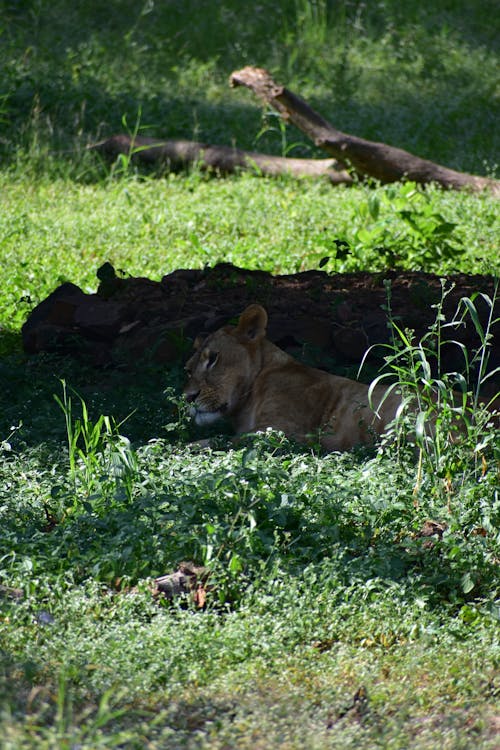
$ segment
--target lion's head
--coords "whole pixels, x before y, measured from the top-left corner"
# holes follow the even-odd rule
[[[265,337],[267,321],[267,312],[259,305],[251,305],[242,313],[237,326],[225,326],[204,339],[196,339],[195,344],[196,351],[186,364],[188,379],[184,389],[185,397],[190,406],[190,412],[197,425],[208,425],[226,415],[231,416],[241,405],[250,391],[261,366],[261,343]]]

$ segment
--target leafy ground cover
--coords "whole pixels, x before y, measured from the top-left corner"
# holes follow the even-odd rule
[[[71,364],[47,360],[33,362],[5,396],[6,416],[22,417],[23,425],[4,450],[2,468],[2,581],[24,597],[2,598],[2,689],[5,747],[105,747],[111,745],[134,747],[222,747],[232,745],[337,747],[381,745],[467,747],[473,741],[485,747],[495,747],[498,661],[498,604],[496,600],[499,513],[497,470],[454,478],[446,493],[428,471],[416,496],[417,465],[412,456],[374,455],[366,451],[321,457],[272,435],[259,437],[236,451],[222,438],[217,449],[208,451],[186,446],[190,428],[178,413],[177,401],[163,398],[161,373],[143,373],[131,388],[119,377],[76,372]],[[195,558],[213,570],[208,608],[202,612],[191,603],[171,605],[153,600],[146,579],[176,568],[178,560]],[[71,425],[83,424],[87,438],[64,451],[67,435],[63,410],[53,397],[55,391],[69,412],[53,370],[70,378],[86,396],[87,420],[73,397]],[[90,439],[102,413],[112,413],[118,422],[133,408],[139,409],[119,430],[99,429],[99,439]],[[432,536],[424,536],[429,518],[442,527]]]
[[[20,350],[20,326],[30,309],[64,279],[95,290],[97,269],[105,260],[131,274],[157,278],[174,268],[210,266],[219,260],[280,272],[316,268],[326,256],[328,271],[399,267],[498,273],[498,209],[493,198],[394,186],[331,190],[326,184],[243,176],[216,182],[197,173],[153,179],[123,161],[107,166],[85,151],[86,142],[139,122],[147,134],[192,137],[282,153],[309,154],[309,148],[225,83],[230,71],[247,63],[267,66],[343,129],[390,142],[454,167],[480,173],[493,173],[498,146],[494,7],[492,3],[304,3],[218,4],[216,10],[194,3],[78,4],[34,2],[2,4],[0,57],[4,74],[0,102],[0,259],[3,283],[0,299],[0,734],[4,748],[373,748],[495,748],[499,740],[498,572],[500,515],[498,433],[464,406],[468,435],[456,444],[448,441],[451,406],[434,380],[442,405],[439,441],[430,441],[418,430],[416,451],[399,440],[380,448],[325,456],[269,433],[236,448],[221,434],[211,449],[198,449],[180,399],[182,364],[165,373],[146,361],[132,371],[97,371],[51,355],[28,358]],[[171,604],[151,597],[150,581],[188,558],[208,566],[211,576],[206,609],[186,600]],[[406,379],[427,377],[426,361],[436,353],[431,335],[423,347],[400,340],[392,368]],[[466,389],[475,394],[478,379],[471,369]]]

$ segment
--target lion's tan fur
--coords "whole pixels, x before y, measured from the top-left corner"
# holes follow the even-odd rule
[[[198,424],[207,424],[225,415],[231,419],[237,435],[272,427],[299,441],[319,438],[323,448],[329,451],[347,450],[360,443],[366,443],[382,433],[394,418],[400,403],[399,397],[392,392],[384,401],[385,389],[379,386],[373,390],[372,403],[377,413],[370,408],[367,385],[327,373],[300,363],[266,339],[267,312],[259,305],[251,305],[242,313],[238,325],[223,327],[198,344],[198,349],[187,363],[188,381],[185,387],[185,396],[190,403],[193,417]]]

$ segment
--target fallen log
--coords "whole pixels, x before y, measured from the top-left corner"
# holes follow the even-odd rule
[[[292,123],[309,137],[316,145],[341,161],[350,165],[360,177],[368,176],[385,183],[403,180],[410,180],[421,184],[436,183],[445,188],[458,190],[467,189],[477,192],[487,189],[500,197],[500,181],[456,171],[416,156],[402,149],[378,142],[373,142],[338,130],[313,109],[301,98],[283,86],[276,83],[268,72],[263,69],[249,66],[230,74],[230,85],[234,87],[241,86],[248,88],[265,103],[271,106],[286,120]]]
[[[186,168],[191,165],[198,165],[202,170],[226,174],[230,174],[240,170],[252,170],[262,175],[269,176],[290,175],[296,177],[325,177],[333,184],[353,184],[353,178],[334,158],[322,159],[312,159],[281,157],[246,151],[233,147],[207,144],[195,141],[179,140],[165,140],[120,134],[91,145],[89,149],[96,150],[107,156],[115,157],[121,154],[138,159],[148,164],[162,164],[172,171]]]

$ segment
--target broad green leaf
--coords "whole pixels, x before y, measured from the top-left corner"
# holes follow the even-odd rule
[[[461,583],[462,589],[465,594],[469,593],[474,588],[475,584],[470,573],[466,572],[461,579]]]

